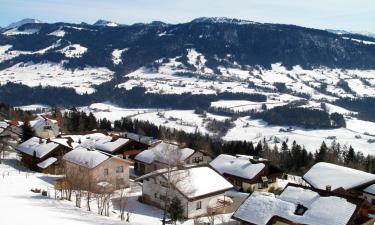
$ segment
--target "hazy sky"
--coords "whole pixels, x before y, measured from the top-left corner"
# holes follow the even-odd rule
[[[211,17],[215,16],[237,18],[261,22],[296,24],[309,27],[322,28],[343,29],[353,31],[369,31],[375,33],[375,0],[158,0],[41,0],[0,0],[0,26],[5,26],[12,22],[25,18],[32,18],[39,19],[45,22],[94,22],[98,19],[104,19],[125,24],[131,24],[137,22],[148,22],[156,20],[172,23],[186,22],[198,17],[206,16]]]

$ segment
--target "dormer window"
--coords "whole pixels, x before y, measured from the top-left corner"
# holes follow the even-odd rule
[[[307,207],[303,206],[302,204],[298,204],[296,209],[294,213],[296,215],[302,216],[307,210]]]

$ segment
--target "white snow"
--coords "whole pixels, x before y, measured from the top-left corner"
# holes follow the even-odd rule
[[[34,152],[36,153],[36,157],[38,158],[42,158],[53,150],[58,147],[58,144],[53,142],[47,142],[47,140],[35,137],[33,137],[28,140],[20,144],[16,147],[17,150],[26,154],[33,156]]]
[[[37,164],[37,166],[43,169],[47,168],[48,167],[57,161],[57,158],[53,157],[51,157],[47,159],[42,162]]]
[[[67,225],[119,225],[123,224],[136,225],[151,225],[160,224],[163,216],[162,210],[139,202],[138,199],[142,194],[139,188],[135,187],[132,193],[127,194],[127,201],[126,211],[132,212],[129,224],[119,219],[120,212],[116,204],[111,204],[110,209],[110,217],[99,216],[97,212],[95,197],[91,203],[92,212],[88,212],[86,209],[85,201],[82,202],[82,208],[75,207],[74,202],[74,195],[72,201],[54,199],[53,183],[59,176],[37,173],[28,171],[23,168],[18,168],[19,164],[16,159],[16,155],[13,153],[10,157],[6,156],[5,163],[0,164],[0,200],[0,207],[2,211],[0,218],[0,224],[28,225],[33,222],[37,221],[38,225]],[[225,214],[216,217],[215,224],[222,225],[229,221],[232,214]],[[39,193],[34,193],[29,190],[37,188],[46,190],[49,196],[44,197]],[[111,202],[116,202],[119,197],[119,193],[115,193]],[[193,220],[188,220],[183,225],[194,225]],[[19,216],[19,212],[22,212],[22,216]],[[208,222],[205,217],[204,221]]]
[[[40,85],[45,86],[61,87],[74,88],[76,92],[80,94],[89,93],[89,94],[95,92],[93,85],[98,85],[111,79],[113,75],[113,72],[104,67],[97,68],[87,67],[83,69],[68,70],[63,67],[62,64],[48,63],[39,64],[27,63],[18,63],[18,64],[0,71],[0,83],[2,84],[10,82],[13,83],[20,83],[31,87],[35,87]]]
[[[77,147],[77,148],[71,151],[64,155],[63,159],[70,162],[86,167],[91,169],[94,168],[103,162],[110,158],[109,156],[100,152],[93,150],[89,150],[85,148],[81,147]]]
[[[250,162],[250,160],[242,157],[238,157],[222,154],[218,156],[212,161],[208,164],[211,166],[217,171],[222,174],[227,174],[232,175],[246,179],[250,180],[256,176],[265,168],[265,164],[261,163],[258,163],[254,164]]]
[[[349,122],[348,128],[324,129],[306,129],[298,127],[293,127],[293,130],[289,132],[282,132],[280,129],[288,130],[289,126],[277,126],[269,125],[262,120],[256,119],[252,119],[248,117],[241,117],[234,121],[235,126],[227,132],[227,134],[222,138],[227,141],[236,140],[243,140],[255,142],[255,143],[265,138],[271,145],[275,144],[280,146],[283,141],[286,141],[289,146],[295,141],[299,144],[306,147],[306,151],[315,152],[324,140],[328,146],[334,141],[340,143],[341,147],[347,146],[348,149],[350,145],[357,151],[360,151],[365,154],[375,154],[373,145],[369,140],[373,139],[373,137],[363,133],[363,127],[361,133],[354,131],[349,128],[352,126]],[[329,137],[335,137],[330,140]]]
[[[82,46],[78,44],[75,44],[67,46],[66,47],[58,51],[62,53],[67,57],[70,58],[78,58],[82,57],[83,54],[87,52],[87,48]]]
[[[60,29],[59,29],[57,30],[56,30],[48,34],[48,35],[60,37],[64,37],[66,33],[64,30]]]
[[[115,140],[111,137],[108,136],[104,138],[100,138],[95,141],[95,147],[96,149],[111,153],[112,152],[113,152],[122,146],[129,142],[129,139],[121,138],[119,138]]]
[[[128,48],[123,48],[125,49],[117,49],[113,50],[112,55],[112,60],[115,65],[117,65],[123,62],[121,57],[122,53],[128,50]]]
[[[150,112],[154,112],[158,110],[152,109],[142,109],[140,108],[136,109],[126,108],[122,108],[108,102],[104,102],[106,103],[95,103],[85,107],[79,107],[78,110],[82,111],[87,113],[87,114],[91,112],[97,119],[101,119],[105,118],[111,121],[119,120],[126,117],[130,117]]]
[[[316,192],[298,187],[292,187],[290,186],[278,197],[270,193],[254,192],[240,207],[234,214],[234,217],[250,223],[261,225],[266,225],[273,216],[278,216],[299,224],[322,225],[346,225],[355,211],[357,206],[340,197],[332,196],[322,197]],[[306,204],[308,205],[303,205],[309,209],[301,216],[294,214],[298,203]],[[301,200],[303,202],[296,202]]]
[[[322,163],[322,162],[314,165],[303,177],[306,181],[314,187],[320,189],[325,189],[327,185],[330,185],[332,190],[340,188],[347,190],[366,184],[370,182],[375,182],[375,175],[358,170],[353,169],[328,163]]]
[[[370,194],[375,195],[375,184],[373,184],[369,186],[362,191]]]
[[[194,153],[194,150],[189,148],[185,148],[181,149],[176,145],[171,144],[163,142],[162,142],[153,147],[152,147],[138,154],[135,158],[138,162],[139,161],[149,164],[155,161],[158,161],[162,163],[166,163],[166,165],[169,161],[171,164],[177,164],[184,161],[186,159]]]
[[[47,110],[51,108],[50,106],[41,104],[31,104],[33,105],[18,106],[14,108],[20,109],[26,111],[31,111],[42,110],[40,111],[44,110]]]
[[[186,196],[189,198],[194,198],[202,196],[208,194],[222,191],[223,193],[229,189],[233,189],[233,185],[231,184],[225,179],[220,175],[210,168],[208,167],[196,167],[182,170],[172,171],[171,174],[172,179],[182,180],[176,183],[176,188],[182,192]]]
[[[8,30],[2,33],[5,35],[10,35],[8,36],[15,35],[27,35],[34,34],[39,32],[39,29],[28,29],[20,30],[17,28],[13,28]]]

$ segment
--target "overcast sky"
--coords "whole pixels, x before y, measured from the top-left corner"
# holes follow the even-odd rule
[[[351,31],[367,31],[375,33],[375,0],[157,0],[36,0],[0,0],[0,26],[4,27],[10,23],[25,18],[32,18],[39,19],[45,22],[83,22],[92,23],[99,19],[104,19],[125,24],[130,24],[138,22],[148,22],[156,20],[172,23],[186,22],[198,17],[228,17],[263,22],[293,24],[317,28],[343,29]]]

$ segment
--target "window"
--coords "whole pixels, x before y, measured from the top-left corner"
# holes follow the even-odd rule
[[[157,197],[157,193],[155,193],[154,196],[155,200]]]
[[[116,173],[123,173],[124,171],[123,166],[117,166],[116,169]]]
[[[372,205],[375,205],[375,199],[372,199],[371,202]]]
[[[52,130],[52,127],[50,126],[44,126],[43,129],[46,130]]]
[[[199,163],[203,161],[203,156],[199,157],[194,157],[193,159],[193,163]]]
[[[198,210],[202,208],[201,200],[200,202],[199,200],[196,204],[196,210]]]
[[[110,171],[106,168],[105,170],[104,168],[104,176],[108,176],[109,172]]]

